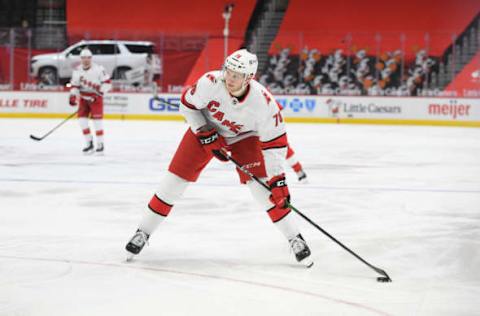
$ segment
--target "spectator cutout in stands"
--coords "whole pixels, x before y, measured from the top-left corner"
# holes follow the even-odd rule
[[[359,49],[347,56],[342,49],[336,49],[331,55],[322,55],[319,50],[305,48],[297,55],[290,55],[290,48],[284,48],[276,55],[270,57],[269,64],[265,73],[259,76],[259,82],[266,86],[275,94],[307,94],[330,95],[385,95],[408,96],[418,95],[420,90],[428,89],[432,81],[438,73],[438,61],[433,57],[429,57],[425,49],[418,50],[414,61],[405,61],[402,51],[386,52],[377,56],[368,55],[368,49]]]

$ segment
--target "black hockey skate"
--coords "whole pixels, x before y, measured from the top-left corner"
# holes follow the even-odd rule
[[[96,151],[95,149],[95,154],[98,155],[103,155],[104,153],[104,147],[103,143],[99,143],[97,146]]]
[[[94,150],[93,141],[90,141],[85,148],[84,147],[82,151],[83,153],[83,154],[87,155],[92,154]]]
[[[146,233],[139,229],[138,228],[135,234],[126,245],[127,255],[127,261],[129,261],[133,259],[134,255],[138,255],[145,245],[146,244],[148,244],[149,234]]]
[[[302,234],[298,234],[295,238],[290,239],[289,241],[291,248],[295,255],[297,261],[302,264],[309,268],[313,265],[313,262],[310,257],[311,253],[310,249],[301,235]]]
[[[302,170],[301,170],[296,173],[298,178],[298,182],[303,183],[307,183],[308,181],[307,182],[307,177],[306,173]]]

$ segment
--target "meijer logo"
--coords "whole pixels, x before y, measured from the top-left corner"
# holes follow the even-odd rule
[[[428,114],[430,115],[447,116],[456,119],[463,116],[467,117],[470,116],[470,112],[471,106],[470,104],[458,104],[458,100],[449,100],[449,103],[433,103],[429,104],[428,109]]]

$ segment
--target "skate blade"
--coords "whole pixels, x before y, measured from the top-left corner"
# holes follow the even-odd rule
[[[92,155],[93,154],[93,150],[91,151],[83,152],[83,155],[88,156]]]
[[[104,156],[104,152],[95,152],[95,156]]]
[[[308,257],[299,262],[301,264],[307,268],[311,268],[313,266],[314,262]]]
[[[308,179],[306,175],[305,174],[303,175],[299,177],[298,177],[297,181],[298,179],[298,183],[303,184],[304,184],[308,183]]]
[[[126,258],[126,262],[130,262],[133,261],[134,257],[135,257],[135,255],[127,251]]]

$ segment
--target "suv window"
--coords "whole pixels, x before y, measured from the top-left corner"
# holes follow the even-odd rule
[[[139,54],[143,53],[152,54],[154,53],[154,49],[153,45],[145,45],[131,44],[127,44],[125,45],[130,52],[134,54]]]
[[[86,47],[87,47],[91,50],[93,55],[109,55],[118,54],[119,52],[117,45],[113,44],[92,44],[88,45],[81,45],[74,48],[67,54],[72,55],[78,56],[82,50]]]
[[[93,55],[109,55],[118,54],[118,50],[119,51],[117,46],[113,44],[90,44],[92,45],[88,45],[88,47],[92,52]]]
[[[75,55],[79,55],[82,49],[85,48],[86,45],[81,45],[76,47],[71,50],[70,51],[68,54]]]

